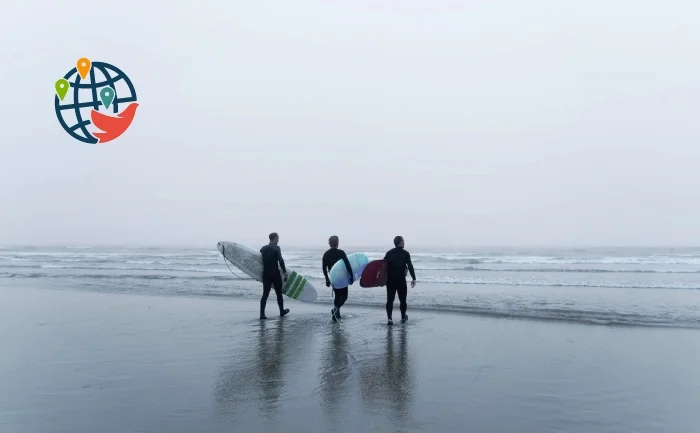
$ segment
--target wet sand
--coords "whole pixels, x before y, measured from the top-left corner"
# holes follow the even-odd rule
[[[700,332],[692,330],[598,326],[490,318],[434,312],[410,312],[409,324],[386,327],[383,310],[345,306],[342,325],[330,322],[330,306],[287,302],[292,314],[284,318],[272,317],[276,306],[272,298],[268,304],[268,321],[257,321],[257,302],[246,301],[92,293],[24,288],[0,288],[0,432],[286,432],[508,432],[531,433],[554,432],[632,432],[697,433],[700,423]]]

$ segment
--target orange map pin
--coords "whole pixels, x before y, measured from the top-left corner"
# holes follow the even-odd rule
[[[84,79],[85,79],[87,75],[91,68],[91,63],[89,59],[85,58],[80,58],[77,62],[76,66],[79,73],[83,80]]]

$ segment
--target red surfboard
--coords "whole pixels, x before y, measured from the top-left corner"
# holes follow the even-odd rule
[[[385,286],[387,278],[387,265],[386,260],[380,259],[378,260],[374,260],[369,262],[364,269],[360,279],[360,286],[364,288]]]
[[[360,286],[364,288],[377,287],[385,286],[387,279],[387,263],[383,258],[378,260],[374,260],[369,262],[364,269],[360,279]],[[408,273],[408,269],[406,269],[406,276]]]

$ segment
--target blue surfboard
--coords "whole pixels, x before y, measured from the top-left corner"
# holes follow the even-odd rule
[[[334,264],[330,271],[329,278],[333,288],[341,288],[349,286],[350,279],[345,264],[343,260],[340,260]],[[369,261],[367,256],[362,253],[354,253],[347,256],[353,272],[354,281],[358,282],[366,265],[367,265]]]

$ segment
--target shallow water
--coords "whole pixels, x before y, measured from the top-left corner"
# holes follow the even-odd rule
[[[288,317],[257,321],[257,303],[243,300],[120,295],[54,290],[23,289],[0,288],[0,342],[3,347],[0,372],[0,432],[233,432],[397,432],[583,432],[697,432],[700,416],[700,334],[695,330],[597,326],[474,317],[458,314],[414,311],[407,324],[387,327],[380,309],[344,308],[342,324],[331,323],[329,306],[288,303],[292,311]]]

